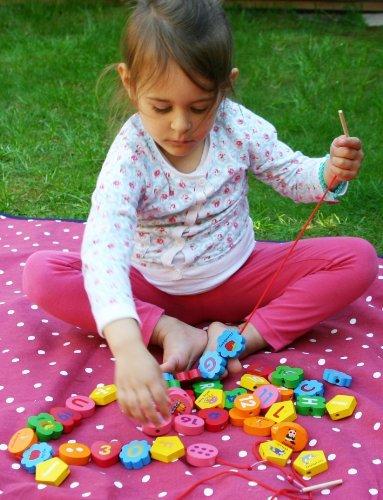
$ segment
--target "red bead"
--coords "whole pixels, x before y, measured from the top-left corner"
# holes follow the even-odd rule
[[[108,442],[102,441],[98,441],[93,443],[91,447],[91,457],[93,462],[102,467],[108,467],[113,465],[119,461],[119,454],[123,445],[117,441]]]
[[[227,425],[229,421],[229,414],[226,410],[219,408],[211,408],[207,409],[202,409],[196,414],[200,417],[204,419],[205,423],[205,430],[212,432],[218,432],[224,429]]]
[[[273,371],[275,370],[275,366],[272,366],[268,364],[256,363],[252,363],[245,369],[247,374],[248,373],[266,378],[268,378],[269,374]]]
[[[72,431],[74,427],[79,424],[82,418],[81,414],[70,409],[65,407],[54,407],[49,410],[49,412],[55,419],[55,420],[63,425],[63,432],[68,433]]]

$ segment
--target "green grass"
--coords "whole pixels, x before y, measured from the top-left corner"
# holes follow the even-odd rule
[[[95,92],[97,78],[106,65],[119,60],[118,45],[127,10],[117,2],[93,1],[19,2],[0,0],[0,210],[13,214],[41,217],[86,218],[96,178],[112,138],[107,126],[106,99],[97,99]],[[351,184],[348,194],[340,204],[322,206],[307,235],[355,235],[367,238],[383,253],[383,150],[382,146],[383,130],[383,28],[366,28],[360,15],[352,12],[342,15],[321,13],[303,17],[300,13],[232,9],[228,12],[234,31],[236,46],[236,64],[241,71],[235,98],[274,124],[282,141],[310,156],[321,156],[328,151],[332,139],[342,133],[336,110],[344,109],[351,133],[363,139],[365,151],[364,167],[359,178]],[[251,187],[249,197],[254,225],[260,239],[292,239],[311,211],[311,206],[297,205],[273,192],[270,188],[250,179]]]

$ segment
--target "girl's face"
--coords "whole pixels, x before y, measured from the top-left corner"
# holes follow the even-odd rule
[[[217,97],[213,91],[205,91],[192,82],[176,63],[170,61],[167,73],[162,76],[152,85],[147,87],[138,85],[135,95],[130,94],[132,100],[139,112],[145,129],[151,136],[171,163],[175,166],[185,163],[185,160],[194,158],[202,152],[205,139],[213,124],[221,96]],[[120,74],[124,82],[122,71],[119,66]]]

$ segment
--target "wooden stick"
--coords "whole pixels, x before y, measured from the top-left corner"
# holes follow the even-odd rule
[[[346,120],[344,114],[342,110],[338,110],[339,117],[340,119],[344,134],[348,137],[349,137],[349,132]]]
[[[314,491],[316,490],[325,488],[339,485],[343,483],[343,480],[341,479],[337,479],[339,480],[335,480],[327,482],[314,485],[307,487],[302,488],[301,491],[303,493]]]

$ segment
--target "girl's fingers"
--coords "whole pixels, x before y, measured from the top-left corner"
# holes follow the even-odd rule
[[[333,166],[337,167],[338,169],[343,170],[353,171],[357,170],[359,165],[359,161],[351,160],[344,158],[335,156],[331,158],[331,162]]]
[[[333,156],[335,157],[339,157],[351,160],[356,160],[354,159],[359,158],[361,153],[360,150],[353,149],[345,147],[336,147],[333,152]]]
[[[147,419],[141,408],[141,403],[139,394],[133,389],[131,389],[125,398],[130,413],[133,419],[138,422],[143,424],[147,423]]]
[[[139,389],[138,396],[139,401],[140,409],[146,420],[149,421],[155,425],[161,424],[161,418],[158,412],[149,387],[144,386]]]
[[[166,419],[170,417],[170,413],[169,406],[170,402],[168,398],[167,391],[162,385],[155,384],[155,386],[150,388],[153,400],[162,416],[162,417]]]

